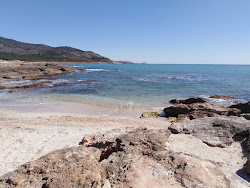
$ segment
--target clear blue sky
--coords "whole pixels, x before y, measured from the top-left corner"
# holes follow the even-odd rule
[[[0,0],[0,36],[25,42],[36,43],[41,43],[53,46],[70,46],[85,50],[93,51],[114,60],[128,60],[136,62],[161,63],[209,63],[232,64],[250,64],[250,0]]]

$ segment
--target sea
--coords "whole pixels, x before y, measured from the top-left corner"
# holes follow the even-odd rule
[[[29,89],[22,92],[9,93],[7,90],[0,91],[0,107],[14,106],[23,106],[35,103],[42,104],[42,101],[64,101],[89,105],[111,107],[109,108],[131,109],[142,108],[147,109],[151,108],[159,109],[170,105],[168,100],[175,99],[184,99],[192,97],[201,97],[215,104],[225,106],[240,102],[246,102],[250,101],[250,65],[208,65],[186,64],[90,64],[70,63],[78,70],[67,75],[56,77],[57,79],[48,84],[48,88]],[[235,97],[235,99],[213,99],[208,97],[213,95],[223,95]],[[13,85],[24,84],[37,81],[18,81],[10,83]],[[52,87],[57,83],[70,83],[67,85]],[[80,71],[83,67],[86,71]]]

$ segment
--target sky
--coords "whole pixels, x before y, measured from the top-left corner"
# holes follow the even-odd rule
[[[113,60],[126,60],[139,63],[143,62],[161,64],[250,64],[250,0],[0,0],[0,36],[13,39],[24,42],[45,44],[52,46],[69,46],[97,53]]]

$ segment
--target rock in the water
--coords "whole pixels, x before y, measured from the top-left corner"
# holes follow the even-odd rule
[[[210,146],[223,147],[230,145],[231,145],[234,140],[243,140],[249,136],[250,134],[250,122],[246,120],[237,117],[227,117],[229,118],[221,117],[215,117],[211,118],[208,118],[198,119],[191,121],[172,124],[169,128],[170,131],[175,134],[181,133],[184,134],[191,134],[196,137],[200,139],[205,143]]]
[[[250,113],[250,101],[247,103],[240,103],[235,105],[231,105],[230,108],[236,108],[241,110],[241,113]]]
[[[0,187],[93,187],[133,187],[137,188],[142,187],[213,187],[230,187],[231,183],[221,171],[213,163],[199,159],[193,156],[179,153],[175,153],[167,150],[165,144],[170,134],[169,130],[149,130],[145,128],[139,128],[125,134],[119,136],[113,137],[102,135],[98,135],[86,138],[82,146],[66,149],[56,151],[42,157],[35,161],[27,163],[21,166],[14,172],[7,174],[0,178]]]
[[[188,98],[190,99],[180,100],[174,99],[169,101],[170,103],[175,104],[186,104],[201,103],[206,103],[207,101],[201,98]]]
[[[214,96],[210,96],[209,98],[220,99],[226,99],[224,100],[233,99],[237,99],[235,97],[222,95],[212,95]]]
[[[249,158],[245,164],[244,163],[243,169],[244,169],[246,173],[250,175],[250,160]]]
[[[143,112],[145,113],[141,114],[140,118],[158,118],[159,117],[159,113],[155,112]]]

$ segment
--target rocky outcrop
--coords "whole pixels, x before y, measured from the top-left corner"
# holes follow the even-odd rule
[[[180,153],[175,153],[166,149],[165,144],[170,134],[169,130],[149,130],[145,128],[138,128],[138,129],[119,136],[113,137],[109,135],[96,135],[83,138],[83,146],[60,150],[51,153],[35,161],[27,163],[21,166],[14,172],[7,174],[0,178],[0,186],[7,187],[107,187],[165,187],[231,187],[231,183],[215,164],[208,161],[204,161],[193,156]]]
[[[183,100],[174,99],[169,101],[171,104],[186,104],[201,103],[206,103],[207,101],[201,98],[191,98]]]
[[[202,102],[204,103],[198,103],[184,104],[180,104],[168,107],[164,109],[165,116],[168,117],[178,117],[178,115],[182,115],[182,117],[187,117],[192,120],[193,119],[208,117],[214,117],[219,115],[232,116],[238,116],[240,112],[240,110],[231,108],[227,108],[216,106],[212,104],[207,102]]]
[[[169,127],[169,129],[172,133],[177,134],[181,133],[184,134],[191,134],[196,137],[200,139],[205,143],[210,146],[223,147],[230,145],[231,145],[234,140],[239,140],[243,141],[243,140],[248,138],[250,134],[250,122],[241,118],[237,117],[214,117],[212,118],[206,118],[198,119],[186,122],[182,122],[173,124]]]
[[[241,113],[250,113],[250,101],[246,103],[241,103],[234,105],[232,105],[228,108],[236,108],[241,110]]]

